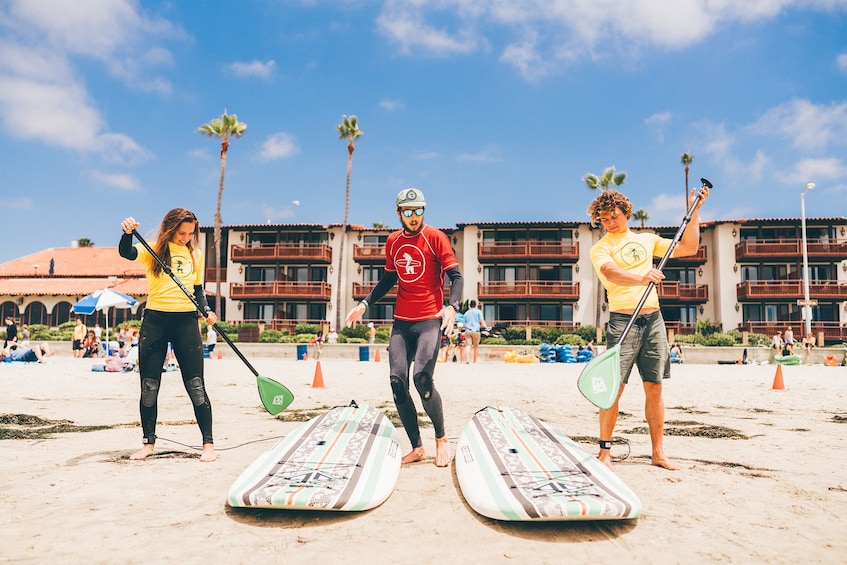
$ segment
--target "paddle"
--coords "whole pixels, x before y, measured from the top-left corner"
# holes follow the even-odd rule
[[[275,415],[287,408],[292,402],[294,397],[287,387],[269,378],[262,376],[245,357],[223,330],[215,323],[212,327],[226,342],[256,377],[259,395],[265,408],[270,414]],[[133,229],[133,234],[162,268],[191,301],[200,313],[206,316],[197,300],[173,273],[170,267],[166,265],[139,233]]]
[[[620,389],[621,378],[620,373],[620,348],[648,297],[655,286],[655,282],[650,282],[628,322],[615,345],[596,357],[585,366],[578,379],[578,388],[585,398],[602,409],[607,409],[614,405]],[[671,256],[701,198],[698,190],[695,200],[691,205],[686,214],[668,249],[656,268],[661,271]],[[712,185],[706,178],[701,178],[702,187],[712,188]]]

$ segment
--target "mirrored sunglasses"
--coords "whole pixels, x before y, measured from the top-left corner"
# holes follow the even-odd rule
[[[402,209],[402,215],[407,218],[412,217],[413,214],[417,216],[423,216],[425,209],[423,208],[411,209],[405,208],[407,209]]]

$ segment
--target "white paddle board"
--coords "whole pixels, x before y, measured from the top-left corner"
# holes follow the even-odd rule
[[[478,412],[463,430],[458,442],[455,459],[458,479],[462,493],[470,506],[481,515],[498,520],[523,521],[615,520],[637,518],[641,512],[641,503],[633,491],[616,475],[596,458],[588,454],[569,438],[545,423],[520,411],[505,407],[486,407]]]
[[[385,501],[392,492],[399,476],[401,457],[399,444],[393,437],[395,429],[383,412],[367,404],[353,405],[335,408],[302,424],[270,450],[264,453],[243,472],[229,489],[227,501],[230,506],[237,507],[340,511],[361,511],[375,507]]]

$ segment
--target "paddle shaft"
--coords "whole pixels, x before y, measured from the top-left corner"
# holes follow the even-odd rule
[[[656,267],[661,272],[666,263],[670,258],[676,246],[680,240],[689,222],[701,199],[700,194],[698,190],[695,200],[689,208],[679,228],[674,236],[670,245],[666,252]],[[617,340],[617,344],[621,344],[631,329],[640,311],[648,298],[650,293],[654,288],[656,283],[651,280],[646,289],[623,331]],[[703,178],[701,188],[705,187],[712,188],[711,182]]]
[[[201,307],[196,298],[173,273],[171,268],[162,261],[162,260],[140,234],[135,230],[131,233],[137,238],[142,245],[191,301],[198,311],[205,317],[206,314]],[[213,327],[217,333],[221,336],[255,376],[259,378],[259,373],[235,345],[225,332],[215,323]]]

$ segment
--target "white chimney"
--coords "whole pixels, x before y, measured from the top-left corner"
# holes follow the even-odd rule
[[[70,243],[70,248],[74,249],[77,248],[78,248],[78,240],[72,240]]]

